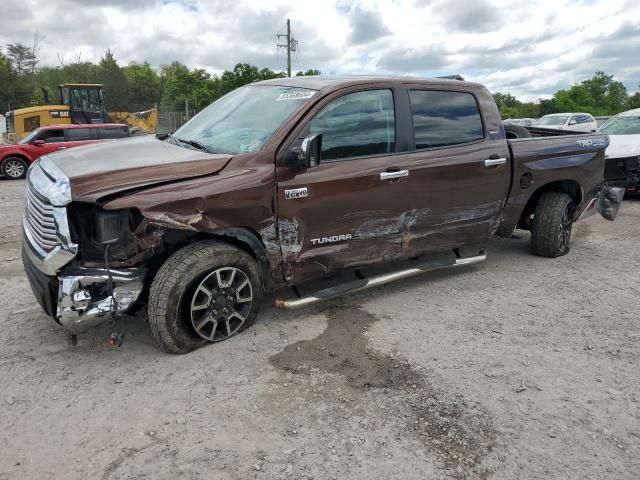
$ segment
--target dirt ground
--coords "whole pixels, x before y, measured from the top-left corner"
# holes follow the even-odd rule
[[[598,218],[576,228],[571,254],[551,261],[528,254],[528,233],[518,232],[519,238],[492,241],[486,263],[455,270],[434,272],[307,309],[284,313],[266,307],[253,328],[230,340],[183,356],[168,356],[155,348],[144,318],[131,316],[114,328],[126,336],[121,348],[108,346],[109,326],[79,338],[77,347],[69,347],[65,334],[40,312],[21,268],[19,228],[24,182],[0,181],[0,283],[5,303],[0,312],[0,479],[173,479],[178,478],[207,479],[640,479],[640,321],[640,200],[628,200],[614,224]]]

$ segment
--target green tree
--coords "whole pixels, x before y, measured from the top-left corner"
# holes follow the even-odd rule
[[[0,50],[0,112],[4,112],[8,110],[28,106],[31,95],[31,85],[18,75],[8,57],[4,55]]]
[[[545,102],[542,109],[544,114],[550,113],[584,111],[596,115],[611,115],[623,111],[628,103],[628,95],[623,83],[613,80],[613,75],[608,75],[600,71],[591,78],[574,85],[567,89],[556,92],[551,100]]]
[[[296,76],[317,76],[321,75],[321,72],[319,70],[315,69],[308,69],[307,71],[301,72],[303,71],[298,71],[296,74]]]
[[[112,52],[108,49],[99,64],[99,73],[101,81],[104,85],[105,104],[107,111],[127,111],[129,108],[129,84],[126,76],[118,65]]]
[[[37,60],[31,49],[26,45],[20,42],[7,44],[7,49],[8,57],[10,58],[17,75],[20,76],[30,73],[34,73],[35,67],[37,64]]]
[[[157,72],[147,62],[140,64],[134,62],[121,69],[128,82],[129,90],[128,94],[130,101],[129,110],[139,111],[148,109],[159,103],[161,99],[162,89],[161,79]]]
[[[627,104],[626,109],[633,109],[640,108],[640,87],[639,85],[639,90],[634,93],[633,95],[629,96]]]

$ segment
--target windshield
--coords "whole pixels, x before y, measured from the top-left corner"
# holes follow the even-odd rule
[[[285,121],[294,112],[316,92],[306,89],[277,86],[265,86],[251,85],[239,88],[224,96],[202,111],[173,134],[176,139],[185,141],[198,142],[206,147],[211,153],[225,153],[234,154],[258,151],[271,136]]]
[[[74,110],[89,111],[98,111],[101,109],[101,105],[99,93],[98,89],[75,88],[70,90],[71,94],[71,105]]]
[[[561,115],[560,116],[554,115],[553,116],[549,115],[550,116],[544,116],[537,121],[536,124],[539,125],[563,125],[566,121],[568,117],[569,116],[565,116]]]
[[[42,128],[38,128],[30,133],[27,137],[26,137],[17,143],[20,144],[30,144],[33,139],[37,137],[40,133]]]
[[[628,135],[633,134],[640,134],[640,116],[636,117],[630,116],[624,116],[622,117],[615,117],[608,120],[599,130],[599,133]]]

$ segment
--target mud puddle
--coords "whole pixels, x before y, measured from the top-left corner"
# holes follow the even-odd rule
[[[369,346],[366,334],[369,327],[379,319],[357,306],[329,307],[327,311],[328,327],[317,337],[292,344],[270,358],[273,365],[293,375],[310,376],[319,371],[339,375],[354,393],[383,395],[391,389],[396,392],[393,408],[387,409],[381,414],[400,425],[401,430],[422,441],[431,452],[435,453],[451,476],[456,479],[487,478],[490,473],[481,466],[484,458],[493,448],[497,435],[489,416],[479,405],[474,405],[460,395],[450,394],[433,386],[427,379],[424,372],[419,372],[403,359],[375,351]],[[333,400],[330,395],[321,401]]]

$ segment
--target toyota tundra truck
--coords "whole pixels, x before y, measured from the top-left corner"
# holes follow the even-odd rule
[[[531,230],[531,253],[544,257],[557,257],[568,253],[573,223],[595,211],[610,194],[602,178],[607,135],[581,134],[508,140],[492,95],[483,85],[457,80],[334,76],[273,79],[243,86],[216,101],[172,134],[141,137],[83,147],[42,157],[28,170],[23,228],[23,261],[32,290],[46,314],[75,335],[133,309],[145,307],[154,340],[166,352],[185,353],[205,344],[225,340],[252,325],[268,291],[277,308],[294,308],[431,270],[472,264],[486,259],[486,244],[493,234],[509,238],[515,228]],[[338,273],[353,272],[353,278],[298,296],[281,292],[312,280]]]

